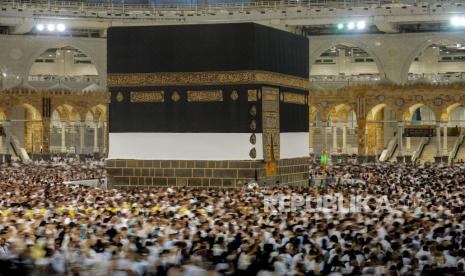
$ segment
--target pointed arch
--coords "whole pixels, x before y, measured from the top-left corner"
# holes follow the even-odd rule
[[[26,68],[25,76],[27,76],[30,83],[38,88],[45,89],[51,87],[62,90],[81,90],[93,83],[105,83],[99,78],[104,74],[96,63],[96,59],[89,54],[92,51],[81,50],[82,47],[75,46],[73,43],[60,43],[55,46],[50,47],[42,47],[36,51]]]
[[[403,114],[403,120],[407,122],[415,123],[415,121],[413,117],[415,112],[418,112],[418,110],[423,111],[428,117],[425,119],[420,120],[418,123],[425,124],[423,123],[430,124],[434,122],[438,119],[435,113],[432,108],[427,105],[423,103],[417,103],[412,105],[405,110]]]
[[[42,119],[41,112],[40,114],[38,107],[37,109],[34,105],[27,103],[22,103],[12,107],[7,113],[7,117],[10,119],[15,119],[14,116],[15,118],[14,112],[19,108],[24,108],[25,114],[23,119],[30,121],[39,121]]]
[[[372,121],[381,120],[383,115],[381,114],[384,110],[386,108],[390,109],[390,108],[387,104],[383,103],[373,106],[367,114],[367,121]]]
[[[337,104],[330,109],[328,113],[328,122],[334,123],[339,122],[347,122],[349,115],[349,111],[353,111],[353,107],[347,104]]]
[[[313,105],[310,105],[309,108],[309,121],[310,125],[314,125],[316,122],[316,116],[318,111],[317,106]]]
[[[465,126],[465,105],[459,103],[455,103],[450,105],[444,109],[441,115],[441,121],[443,122],[447,122],[448,126],[451,127],[460,126]]]
[[[380,76],[384,76],[385,75],[382,62],[381,61],[374,51],[372,51],[371,47],[360,39],[347,38],[343,37],[336,37],[333,39],[329,40],[321,45],[311,53],[310,64],[312,65],[316,64],[316,60],[320,58],[322,54],[329,50],[336,48],[341,45],[341,46],[358,48],[367,53],[370,58],[372,58],[376,65],[376,67]]]
[[[91,108],[90,111],[93,116],[93,119],[94,121],[98,121],[102,115],[104,119],[104,121],[106,120],[107,112],[107,107],[101,104],[98,105],[96,105]]]
[[[60,116],[60,119],[63,121],[80,121],[81,119],[81,117],[77,109],[72,106],[68,104],[61,104],[54,109],[54,111],[57,111]]]
[[[440,52],[441,48],[446,47],[451,47],[465,52],[465,49],[461,49],[463,44],[465,46],[465,38],[455,35],[450,35],[446,34],[439,36],[425,36],[424,41],[417,46],[411,53],[407,58],[403,64],[401,73],[403,76],[407,76],[410,74],[414,74],[415,72],[425,74],[425,73],[438,74],[438,70],[440,70],[438,66],[431,66],[431,69],[425,71],[425,68],[416,68],[421,64],[415,64],[416,60],[420,58],[422,54],[429,49],[432,51],[434,50]],[[444,73],[451,72],[449,67]],[[459,71],[461,72],[465,72],[465,69]],[[420,80],[425,80],[422,76]],[[428,72],[434,70],[437,72]],[[436,63],[438,60],[435,60]]]
[[[7,120],[6,112],[4,110],[0,109],[0,123],[6,120]]]

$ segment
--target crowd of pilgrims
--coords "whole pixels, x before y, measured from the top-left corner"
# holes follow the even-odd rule
[[[308,187],[246,187],[239,189],[154,188],[143,190],[118,190],[63,184],[64,181],[101,178],[105,176],[104,165],[99,162],[56,161],[21,165],[4,165],[0,167],[1,192],[0,199],[0,275],[198,275],[262,275],[465,275],[465,218],[464,211],[465,165],[427,165],[423,166],[398,164],[333,165],[324,169],[315,164],[311,166],[312,177],[331,179]],[[291,212],[269,211],[264,208],[264,198],[268,196],[289,195],[293,193],[312,196],[342,194],[346,196],[355,195],[387,196],[392,201],[391,210],[378,210],[374,212],[341,212],[333,205],[318,211],[301,208]]]

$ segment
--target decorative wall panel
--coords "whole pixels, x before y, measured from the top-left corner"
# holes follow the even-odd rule
[[[188,91],[187,94],[187,101],[190,102],[219,102],[223,101],[223,94],[221,90],[213,90],[211,91]]]
[[[273,162],[280,159],[280,136],[279,113],[279,89],[272,87],[262,87],[262,102],[263,142],[264,162]]]
[[[162,91],[155,91],[151,92],[131,92],[130,95],[130,101],[133,103],[142,103],[147,102],[145,103],[156,102],[164,102],[164,92]]]
[[[288,92],[284,92],[283,95],[284,97],[283,101],[286,103],[296,104],[305,105],[306,103],[305,95],[301,94],[294,93]]]

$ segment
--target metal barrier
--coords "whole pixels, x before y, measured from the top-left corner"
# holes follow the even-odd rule
[[[423,137],[417,149],[418,150],[415,150],[411,158],[411,160],[414,164],[416,161],[416,160],[420,158],[421,154],[423,151],[426,145],[427,144],[429,143],[431,138],[429,137]]]
[[[449,163],[452,163],[454,159],[455,159],[459,149],[462,145],[464,141],[465,133],[465,128],[462,128],[458,137],[455,143],[453,148],[449,154],[448,159]]]

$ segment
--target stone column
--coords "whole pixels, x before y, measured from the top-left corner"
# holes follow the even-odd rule
[[[61,150],[63,153],[66,152],[66,127],[65,122],[62,121],[61,124]]]
[[[95,153],[99,152],[98,143],[98,121],[94,122],[94,141],[93,152]]]
[[[5,140],[2,134],[1,136],[0,134],[0,154],[6,154],[6,136],[7,136],[6,132],[7,132],[6,128],[5,124],[6,126],[7,121],[0,121],[0,128],[1,126],[3,130],[3,134],[5,135]],[[2,161],[1,159],[0,162]]]
[[[369,153],[368,136],[368,125],[367,125],[364,130],[364,137],[365,135],[364,144],[364,155],[367,156],[371,153]]]
[[[328,146],[327,131],[327,122],[322,122],[323,129],[324,139],[324,150],[328,151]]]
[[[357,120],[357,125],[358,145],[358,156],[362,157],[363,156],[366,154],[366,136],[365,132],[366,126],[366,120],[365,120],[362,118],[361,118]]]
[[[313,154],[315,154],[315,149],[313,145],[314,135],[314,127],[316,127],[312,124],[310,124],[309,129],[309,151],[311,147],[312,151],[313,149]]]
[[[5,133],[5,154],[10,154],[10,144],[11,140],[10,133],[10,122],[8,121],[3,124],[3,125]]]
[[[343,135],[342,140],[343,138],[342,144],[343,142],[342,147],[342,152],[345,154],[347,154],[347,123],[344,123],[342,128],[343,130]]]
[[[411,151],[411,137],[407,137],[406,140],[406,147],[409,152]]]
[[[444,133],[443,140],[443,156],[447,156],[449,155],[448,148],[448,135],[447,131],[448,129],[447,122],[443,124],[443,129]]]
[[[80,121],[79,128],[80,137],[79,142],[80,140],[79,154],[84,154],[85,140],[85,132],[86,126],[85,121]]]
[[[106,130],[106,124],[107,126],[106,122],[103,122],[102,129],[102,138],[103,144],[102,149],[103,147],[102,152],[105,157],[106,157],[107,149],[106,149],[107,147],[106,132],[107,128]]]
[[[397,158],[398,162],[403,162],[403,121],[399,121],[398,124],[398,146],[399,150],[398,151]]]
[[[435,160],[437,161],[442,159],[441,156],[441,131],[440,122],[438,121],[437,120],[436,125],[436,158],[440,158]]]
[[[333,125],[332,128],[333,139],[332,143],[333,141],[332,150],[333,154],[336,153],[337,153],[338,144],[337,141],[337,126]]]
[[[5,134],[4,144],[3,145],[4,149],[2,153],[2,156],[0,160],[0,163],[6,163],[11,162],[11,157],[9,147],[10,149],[10,133],[9,128],[10,122],[8,121],[4,121],[3,124],[3,126]]]
[[[42,121],[42,146],[41,150],[40,150],[42,154],[49,154],[50,152],[50,126],[51,122],[50,118],[43,118]]]

